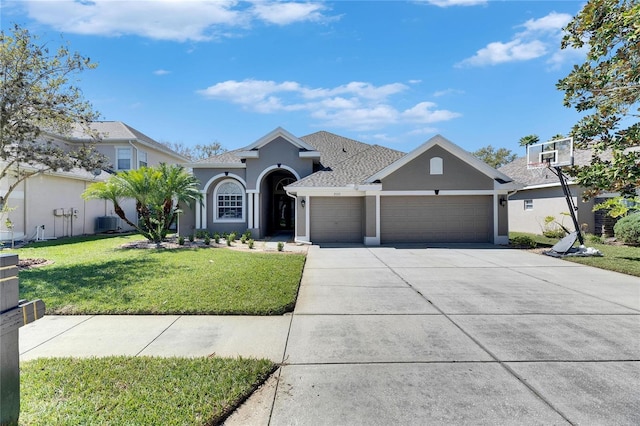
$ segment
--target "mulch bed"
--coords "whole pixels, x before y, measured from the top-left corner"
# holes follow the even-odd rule
[[[43,258],[25,258],[23,259],[19,259],[18,266],[20,270],[33,268],[40,267],[52,264],[54,262]]]

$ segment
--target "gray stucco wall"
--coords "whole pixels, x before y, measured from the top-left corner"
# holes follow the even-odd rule
[[[299,157],[299,149],[280,136],[259,150],[259,158],[255,159],[248,158],[246,161],[246,169],[247,189],[256,189],[257,179],[264,170],[278,164],[292,168],[299,174],[301,178],[311,174],[313,170],[313,159]]]
[[[376,237],[376,196],[365,196],[364,213],[364,227],[365,237]]]
[[[513,232],[525,232],[537,234],[542,234],[545,222],[545,217],[552,216],[570,230],[574,230],[571,218],[567,215],[569,209],[561,187],[556,187],[522,190],[511,196],[509,200],[509,230]],[[585,224],[588,232],[593,233],[595,226],[592,200],[583,203],[581,196],[584,190],[573,185],[569,187],[575,203],[578,208],[577,214],[578,222],[581,226]],[[524,200],[533,200],[533,210],[524,210]]]
[[[306,227],[306,206],[303,208],[301,204],[304,199],[306,205],[306,197],[300,195],[297,199],[295,224],[296,228],[296,235],[301,236],[308,236],[305,231]]]
[[[497,204],[493,209],[497,209],[498,217],[498,236],[507,236],[509,231],[509,216],[508,214],[509,206],[508,202],[505,206],[501,206],[499,201],[500,199],[500,195],[497,200]],[[506,194],[504,197],[506,198]]]
[[[493,189],[493,180],[465,162],[438,146],[433,147],[382,180],[383,190],[489,190]],[[443,158],[443,175],[430,175],[430,160],[433,156]]]

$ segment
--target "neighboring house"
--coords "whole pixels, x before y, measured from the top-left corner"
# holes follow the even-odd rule
[[[367,245],[413,242],[488,242],[496,244],[508,244],[507,194],[519,188],[508,176],[492,168],[441,136],[436,136],[408,154],[380,146],[367,144],[322,131],[298,138],[280,127],[248,146],[188,165],[200,182],[205,202],[193,211],[186,211],[180,220],[180,233],[186,235],[200,229],[218,233],[249,230],[256,239],[285,231],[292,232],[296,242],[315,243],[363,243]]]
[[[86,201],[80,196],[91,183],[107,179],[110,172],[134,169],[147,165],[152,166],[164,162],[173,164],[187,162],[187,159],[122,122],[93,122],[90,127],[101,135],[101,140],[96,143],[96,149],[110,159],[113,168],[108,171],[97,170],[92,173],[77,168],[68,172],[43,172],[27,179],[14,190],[7,201],[10,212],[4,215],[0,224],[0,239],[5,241],[14,240],[24,240],[43,239],[89,234],[107,231],[123,230],[123,223],[114,215],[112,203],[104,200],[94,200]],[[78,129],[68,136],[46,135],[57,144],[70,147],[78,144],[94,142],[91,138]],[[133,202],[124,202],[127,217],[135,218],[136,214]],[[9,186],[8,178],[6,182],[0,182],[0,195],[4,194]],[[7,227],[7,217],[10,221],[12,228]],[[36,167],[22,166],[35,171]]]
[[[545,229],[545,218],[552,217],[567,228],[573,230],[573,223],[569,215],[569,208],[558,177],[548,168],[528,170],[525,156],[510,163],[503,166],[497,170],[511,177],[517,182],[523,185],[522,189],[509,196],[509,227],[511,231],[538,234],[542,234]],[[576,214],[578,222],[585,231],[597,235],[613,235],[614,220],[606,215],[605,211],[593,212],[593,206],[616,194],[606,194],[585,202],[582,198],[585,188],[579,186],[569,178],[568,184],[574,204],[577,208]],[[591,159],[591,150],[574,150],[574,165],[582,165],[589,164]]]

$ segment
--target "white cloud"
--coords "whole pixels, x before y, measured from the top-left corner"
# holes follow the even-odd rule
[[[477,51],[475,55],[462,61],[459,65],[468,65],[475,66],[492,65],[509,62],[530,60],[542,56],[546,53],[546,48],[545,44],[538,40],[534,40],[529,42],[524,42],[518,38],[507,43],[497,42],[490,43],[485,47]]]
[[[526,29],[527,32],[551,32],[556,33],[566,26],[572,18],[572,15],[560,13],[552,12],[550,14],[538,19],[530,19],[521,25]]]
[[[478,66],[493,65],[510,62],[525,61],[538,58],[547,55],[551,52],[552,58],[547,62],[556,64],[561,63],[566,56],[558,53],[562,32],[562,28],[566,26],[573,17],[568,14],[552,12],[547,15],[537,19],[530,19],[518,26],[525,30],[515,33],[510,41],[506,42],[498,41],[492,42],[477,51],[476,54],[456,64],[457,67],[466,66]]]
[[[254,4],[246,1],[230,0],[175,0],[141,1],[97,0],[83,2],[68,0],[53,0],[51,1],[32,1],[24,2],[24,6],[32,19],[66,33],[109,36],[134,35],[160,40],[185,41],[204,41],[222,37],[231,36],[230,29],[237,28],[247,28],[252,22],[261,21],[270,24],[285,25],[297,22],[319,21],[324,18],[325,7],[319,4],[309,3],[261,1]]]
[[[171,73],[171,71],[166,70],[162,69],[158,69],[158,70],[153,71],[153,74],[159,76],[161,76],[166,75]]]
[[[450,95],[461,95],[465,93],[463,90],[449,88],[449,89],[442,90],[434,92],[432,96],[435,97],[440,97]]]
[[[320,3],[277,2],[255,1],[252,12],[258,18],[266,22],[278,25],[288,25],[296,22],[315,21],[321,21],[325,19],[323,13],[326,7]]]
[[[400,82],[377,86],[364,82],[352,82],[331,88],[317,88],[307,87],[295,82],[279,82],[248,79],[243,81],[231,80],[215,84],[197,92],[204,97],[240,105],[244,109],[264,114],[281,112],[304,111],[311,117],[320,121],[325,125],[361,130],[368,130],[400,123],[430,123],[450,120],[461,115],[447,110],[437,109],[437,104],[430,102],[421,102],[410,108],[402,111],[393,106],[390,97],[409,89]]]

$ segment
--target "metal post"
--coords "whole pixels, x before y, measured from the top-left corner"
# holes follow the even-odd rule
[[[577,208],[573,202],[573,198],[570,192],[567,181],[566,176],[562,172],[560,167],[554,167],[557,176],[558,176],[569,208],[569,212],[573,222],[575,231],[577,234],[578,239],[581,245],[584,245],[584,241],[577,218],[576,214]]]
[[[14,424],[18,422],[20,406],[19,346],[19,327],[0,328],[0,424]],[[18,307],[18,254],[2,254],[0,258],[0,315]]]

